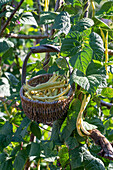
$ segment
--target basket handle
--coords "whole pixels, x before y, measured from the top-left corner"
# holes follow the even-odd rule
[[[47,44],[47,46],[45,43],[44,45],[36,46],[37,47],[33,47],[29,48],[32,50],[29,52],[28,53],[24,60],[22,68],[22,73],[21,84],[23,85],[26,81],[26,70],[27,62],[29,58],[32,53],[36,53],[51,52],[60,52],[60,47],[58,46],[57,48],[56,46]]]

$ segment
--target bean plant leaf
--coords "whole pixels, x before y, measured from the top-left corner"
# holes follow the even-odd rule
[[[72,31],[74,32],[70,32],[63,41],[62,43],[61,50],[61,55],[64,56],[72,56],[76,54],[76,51],[77,53],[80,48],[81,48],[82,38],[81,34],[77,31]]]
[[[56,60],[57,65],[61,68],[67,68],[67,63],[65,59],[66,58],[61,57],[57,59]]]
[[[83,125],[86,130],[92,130],[97,128],[98,127],[92,124],[87,123],[89,122],[83,121]]]
[[[36,122],[32,122],[30,126],[30,129],[31,131],[34,135],[35,136],[39,139],[41,138],[41,132],[39,127],[37,123]]]
[[[68,112],[68,116],[63,123],[60,130],[61,133],[60,136],[61,141],[66,141],[71,134],[72,132],[76,127],[76,121],[77,115],[80,109],[81,104],[79,100],[77,99],[76,98],[73,102],[72,106],[71,107]]]
[[[41,12],[40,16],[40,20],[39,24],[41,25],[42,24],[49,24],[53,23],[55,19],[58,14],[55,12],[51,12],[53,11],[49,12]]]
[[[53,29],[58,29],[59,31],[56,35],[56,36],[61,34],[62,33],[66,34],[67,35],[70,30],[71,26],[70,20],[70,16],[69,16],[68,12],[62,11],[57,17],[56,15],[54,26],[53,24]]]
[[[13,73],[5,72],[5,76],[7,77],[11,84],[17,85],[19,82],[19,80],[12,74]]]
[[[13,0],[1,0],[0,3],[0,7],[12,1]]]
[[[105,170],[105,168],[103,162],[99,159],[95,157],[92,155],[91,154],[88,150],[89,149],[85,146],[87,145],[80,145],[82,146],[69,151],[70,156],[70,160],[72,169],[80,168],[83,167],[87,170],[95,170],[93,169],[101,170],[99,169]]]
[[[97,13],[96,15],[99,15],[105,13],[106,10],[106,14],[110,11],[108,10],[112,10],[113,12],[113,1],[108,1],[106,2],[102,5],[100,9]]]
[[[51,140],[52,140],[56,143],[61,143],[62,144],[60,140],[60,135],[59,137],[60,131],[60,130],[63,120],[59,119],[55,121],[54,120],[52,129]]]
[[[79,144],[76,138],[74,137],[69,136],[71,137],[67,138],[65,142],[66,144],[69,148],[70,149],[74,149],[74,148],[79,146]]]
[[[61,164],[62,168],[64,168],[69,160],[69,156],[68,149],[67,147],[64,147],[59,151],[58,156],[60,157],[59,160]]]
[[[27,72],[29,72],[35,69],[36,68],[40,70],[42,67],[42,65],[40,61],[38,59],[35,63],[31,63],[27,64]]]
[[[93,32],[90,34],[90,42],[89,43],[92,49],[93,49],[94,57],[96,59],[100,61],[102,61],[104,52],[105,50],[104,49],[103,40],[102,39],[97,33]]]
[[[13,42],[10,41],[4,38],[1,38],[0,41],[0,53],[6,52],[9,48],[14,47],[14,46]]]
[[[82,19],[75,25],[74,29],[81,32],[82,31],[87,29],[94,25],[94,21],[92,19],[88,18],[84,18]]]
[[[25,25],[25,24],[29,25],[33,25],[37,27],[38,26],[36,21],[32,13],[30,12],[25,12],[27,13],[23,13],[22,18],[21,16],[20,22]]]
[[[24,165],[25,164],[29,154],[30,150],[30,145],[26,145],[28,146],[25,148],[21,148],[23,149],[19,151],[15,159],[14,164],[14,169],[18,170],[23,169]]]
[[[83,50],[77,53],[73,56],[71,57],[70,62],[72,66],[72,67],[76,68],[81,71],[85,74],[86,74],[86,70],[92,58],[92,55],[93,53],[91,48],[87,46],[86,46],[82,49]]]
[[[30,126],[30,121],[31,123],[30,118],[29,120],[26,116],[22,121],[20,125],[17,129],[13,137],[13,141],[18,142],[24,141],[23,140],[23,138],[27,131],[28,126]],[[26,127],[27,127],[27,128],[26,129]]]
[[[107,87],[105,88],[103,88],[101,94],[103,96],[109,98],[113,98],[113,88]]]
[[[103,0],[96,0],[94,1],[98,3],[98,4]]]
[[[39,156],[40,158],[40,144],[36,143],[33,143],[32,141],[30,150],[29,155],[30,156],[34,156],[38,158]]]
[[[12,160],[10,159],[8,160],[7,160],[3,162],[2,163],[0,166],[0,170],[12,170],[13,169]]]
[[[93,19],[94,23],[94,25],[99,27],[104,28],[110,29],[110,28],[106,23],[102,21],[103,20],[98,17],[96,15]]]
[[[93,94],[95,93],[99,85],[104,86],[106,85],[106,73],[105,68],[100,65],[100,67],[99,69],[97,64],[92,62],[93,63],[90,63],[86,71],[86,75],[85,75],[80,71],[76,69],[74,71],[72,75],[72,77],[73,81],[79,85],[84,89],[87,91],[89,92],[87,93]]]
[[[4,125],[0,127],[0,150],[1,150],[8,145],[9,145],[10,141],[11,143],[13,133],[12,126],[12,124],[11,124],[7,121]]]
[[[57,150],[54,149],[54,145],[53,141],[50,141],[46,142],[43,146],[44,152],[46,157],[48,158],[49,157],[53,157],[57,156]]]
[[[2,97],[6,96],[10,96],[10,86],[8,81],[5,77],[1,77],[0,86],[0,94]]]

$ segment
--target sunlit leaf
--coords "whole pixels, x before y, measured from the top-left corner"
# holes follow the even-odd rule
[[[105,50],[104,49],[103,40],[102,39],[97,33],[93,32],[90,34],[90,42],[89,43],[91,47],[93,50],[94,56],[95,54],[94,58],[101,61],[103,60],[103,55]]]
[[[74,30],[81,31],[86,30],[87,29],[94,25],[94,21],[92,19],[88,18],[84,18],[82,19],[76,24],[74,28],[76,29]]]
[[[41,25],[42,24],[49,24],[53,23],[55,19],[58,14],[54,12],[50,11],[52,12],[41,12],[40,16],[40,20],[39,24]]]
[[[86,130],[92,130],[97,128],[98,127],[92,124],[87,123],[89,122],[83,121],[83,125]]]
[[[7,77],[11,84],[17,85],[19,82],[19,80],[12,74],[13,73],[5,72],[5,76]]]
[[[83,50],[77,53],[71,57],[70,62],[72,66],[72,67],[76,68],[81,71],[85,74],[86,74],[86,70],[92,58],[92,49],[87,46],[86,46],[82,49]]]
[[[56,34],[59,35],[62,33],[65,33],[67,35],[70,30],[71,26],[70,21],[70,17],[68,13],[64,11],[63,11],[55,18],[55,22],[53,26],[53,29],[57,29],[60,31]]]
[[[34,18],[32,13],[30,12],[25,12],[27,13],[23,13],[22,18],[21,16],[20,23],[21,23],[25,25],[25,24],[29,25],[33,25],[37,27],[38,26],[36,21],[35,18]]]
[[[91,170],[95,169],[100,170],[100,169],[105,170],[105,168],[103,162],[99,159],[95,157],[92,155],[91,154],[88,150],[86,146],[87,145],[80,145],[82,146],[69,151],[70,155],[70,160],[72,169],[84,167],[86,170]]]
[[[69,157],[68,148],[66,147],[64,147],[59,151],[58,156],[61,158],[59,160],[62,166],[62,167],[66,167],[64,166],[68,163]]]
[[[67,68],[67,64],[66,60],[62,57],[61,57],[57,59],[56,60],[57,65],[61,68]]]
[[[95,93],[99,85],[103,86],[106,85],[106,75],[105,68],[100,66],[100,68],[98,68],[98,64],[94,63],[92,63],[90,64],[89,65],[86,71],[86,75],[84,75],[80,70],[79,72],[76,68],[74,71],[72,75],[72,77],[73,81],[79,85],[91,94],[94,94],[94,91]]]
[[[110,98],[113,98],[113,88],[107,87],[105,88],[103,88],[101,94],[102,96]]]
[[[8,40],[4,38],[1,38],[0,41],[0,53],[7,51],[9,48],[14,47],[14,46],[13,42]]]
[[[1,0],[0,3],[0,7],[3,5],[8,3],[12,1],[13,0]]]
[[[77,51],[81,48],[82,38],[81,34],[79,32],[75,31],[71,32],[70,32],[63,41],[62,43],[61,50],[61,55],[64,56],[71,56],[75,55]]]
[[[105,0],[105,4],[104,2],[100,9],[97,13],[96,15],[105,14],[106,12],[106,15],[108,11],[109,13],[110,8],[112,12],[113,10],[113,1],[108,1],[106,2]]]

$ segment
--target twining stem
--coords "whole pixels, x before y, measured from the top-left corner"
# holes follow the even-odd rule
[[[96,16],[95,15],[95,5],[93,0],[91,0],[92,10],[92,17]]]

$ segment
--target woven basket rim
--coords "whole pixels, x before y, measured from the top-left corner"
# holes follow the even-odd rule
[[[73,95],[74,92],[71,93],[71,95],[68,95],[68,98],[63,100],[59,100],[51,102],[45,102],[37,100],[33,100],[28,98],[23,95],[23,84],[20,90],[20,97],[25,101],[36,104],[47,104],[52,105],[57,103],[61,103],[62,101],[65,102],[69,97]],[[50,74],[48,73],[46,74],[42,74],[35,76],[28,80],[28,83],[34,79],[39,78],[41,76],[52,75],[54,74]],[[74,90],[70,89],[69,92],[71,90],[72,91]]]

